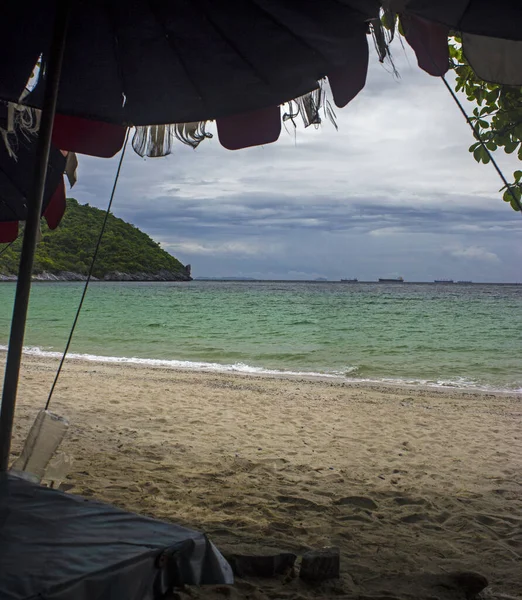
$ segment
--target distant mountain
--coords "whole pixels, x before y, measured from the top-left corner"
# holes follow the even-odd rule
[[[134,226],[110,214],[93,273],[97,279],[124,281],[190,281],[190,266],[185,267],[174,257],[160,247],[158,243]],[[75,199],[69,198],[64,218],[58,228],[52,232],[42,220],[42,238],[37,247],[34,269],[35,278],[47,280],[83,280],[87,274],[104,217],[106,212],[87,205],[80,205]],[[12,278],[17,271],[23,236],[19,236],[15,243],[0,256],[0,279]]]
[[[256,281],[256,279],[255,278],[245,277],[236,277],[230,276],[232,277],[196,277],[195,280],[200,281]]]

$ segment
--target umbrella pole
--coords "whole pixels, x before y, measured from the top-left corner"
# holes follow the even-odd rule
[[[39,230],[52,133],[60,79],[71,0],[61,0],[56,3],[56,11],[53,36],[46,68],[45,92],[36,153],[36,160],[32,183],[28,200],[27,217],[23,238],[9,342],[7,354],[0,417],[0,473],[7,471],[8,467],[14,414],[28,307],[35,250]]]

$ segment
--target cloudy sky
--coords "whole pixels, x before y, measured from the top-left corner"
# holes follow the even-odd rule
[[[366,88],[346,107],[337,111],[338,132],[327,120],[319,129],[290,126],[275,144],[233,152],[223,149],[216,138],[204,141],[196,151],[179,143],[171,156],[158,159],[141,159],[129,146],[113,207],[114,214],[137,225],[183,262],[192,264],[193,276],[241,276],[268,279],[300,279],[356,277],[362,280],[401,275],[408,281],[428,281],[438,278],[515,282],[522,282],[522,218],[501,200],[499,180],[491,165],[477,165],[467,149],[473,141],[469,129],[441,81],[418,70],[414,56],[395,46],[395,62],[400,74],[399,80],[372,55]],[[117,161],[80,157],[79,182],[70,195],[100,208],[106,207],[117,165]],[[516,165],[512,156],[496,153],[501,166],[509,176]]]

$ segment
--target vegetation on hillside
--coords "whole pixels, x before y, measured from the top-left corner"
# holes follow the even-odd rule
[[[42,238],[37,247],[34,269],[35,275],[44,272],[55,274],[70,272],[87,275],[104,218],[106,212],[87,205],[80,205],[75,199],[69,198],[64,218],[56,230],[51,231],[42,219]],[[155,274],[164,271],[185,274],[185,267],[174,257],[160,248],[159,244],[134,226],[110,214],[95,265],[93,275],[98,279],[115,272],[130,274],[142,273]],[[22,235],[0,256],[0,274],[16,274],[22,245]]]

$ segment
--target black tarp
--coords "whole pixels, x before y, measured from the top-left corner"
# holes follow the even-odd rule
[[[13,476],[0,475],[0,600],[151,600],[161,598],[172,585],[232,583],[232,575],[229,565],[204,534],[168,523],[126,512],[111,506],[33,484]]]

